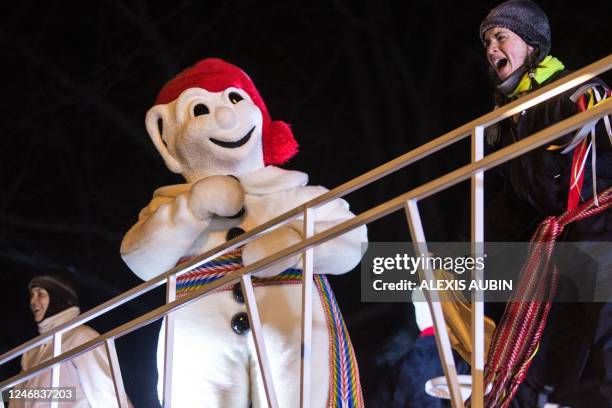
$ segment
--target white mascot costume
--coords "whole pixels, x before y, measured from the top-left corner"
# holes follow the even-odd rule
[[[308,175],[272,166],[284,163],[297,152],[297,144],[288,126],[284,122],[272,121],[261,96],[248,76],[237,67],[219,59],[205,59],[182,72],[164,86],[146,117],[147,131],[169,169],[184,176],[188,183],[161,187],[155,191],[151,203],[140,212],[138,221],[123,238],[121,256],[137,276],[145,281],[171,268],[178,263],[211,249],[327,191],[324,187],[307,185]],[[263,407],[267,405],[243,297],[238,284],[212,294],[176,312],[172,395],[172,406],[177,408],[206,407]],[[367,241],[366,227],[361,227],[314,248],[314,263],[312,351],[312,407],[362,407],[363,403],[354,353],[338,308],[324,274],[342,274],[354,268],[361,259],[361,243]],[[299,384],[301,328],[301,256],[296,256],[255,274],[254,285],[273,377],[280,407],[297,407],[299,403]],[[302,220],[278,229],[179,277],[177,281],[177,296],[184,295],[242,266],[250,264],[302,240]],[[345,200],[335,200],[315,210],[315,234],[353,217]],[[163,334],[158,344],[158,365],[161,385],[163,378]]]

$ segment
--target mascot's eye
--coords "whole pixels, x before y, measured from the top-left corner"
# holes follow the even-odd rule
[[[193,109],[194,116],[198,116],[202,115],[210,113],[209,112],[209,110],[207,106],[203,104],[200,103],[200,104],[195,105]]]
[[[231,92],[229,95],[229,100],[234,104],[236,104],[244,99],[241,95],[235,92]]]

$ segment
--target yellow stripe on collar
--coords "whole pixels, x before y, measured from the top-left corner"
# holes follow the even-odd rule
[[[563,63],[556,58],[548,54],[542,61],[534,71],[532,75],[540,85],[557,72],[565,68]],[[515,97],[531,90],[531,81],[529,75],[529,71],[523,75],[515,90],[507,97],[511,98]]]

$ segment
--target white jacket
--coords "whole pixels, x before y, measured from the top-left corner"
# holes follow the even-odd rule
[[[61,365],[60,374],[60,387],[75,387],[76,401],[68,403],[60,403],[59,407],[82,408],[108,408],[117,407],[116,398],[109,365],[104,348],[100,346],[95,349],[79,356]],[[67,351],[91,340],[99,335],[96,331],[87,326],[79,326],[63,334],[62,339],[62,352]],[[21,363],[23,372],[52,358],[53,348],[53,343],[50,341],[23,354]],[[80,311],[78,307],[71,307],[59,313],[45,319],[39,323],[39,331],[43,333],[50,330],[79,315]],[[38,387],[51,387],[51,370],[48,370],[16,386],[15,389]],[[50,408],[51,402],[37,402],[17,400],[11,400],[8,408]]]

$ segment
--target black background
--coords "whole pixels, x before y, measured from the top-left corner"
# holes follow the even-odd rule
[[[180,70],[205,57],[219,56],[243,68],[254,80],[273,117],[291,124],[302,151],[284,167],[309,172],[311,182],[332,188],[394,158],[491,110],[491,87],[478,34],[479,22],[497,2],[434,1],[430,2],[352,2],[339,0],[328,2],[185,1],[165,2],[104,2],[24,1],[3,3],[0,27],[3,75],[0,84],[1,141],[0,156],[0,352],[4,352],[37,334],[28,306],[27,282],[33,274],[51,266],[70,267],[78,274],[84,311],[140,283],[119,258],[118,248],[122,237],[157,187],[182,181],[166,169],[146,135],[143,119],[161,86]],[[409,304],[361,303],[358,271],[331,279],[354,342],[359,361],[366,402],[372,402],[384,370],[407,350],[416,332]],[[553,28],[552,52],[571,69],[578,69],[609,54],[612,34],[610,1],[541,1]],[[464,142],[347,197],[356,214],[468,162],[468,144]],[[155,406],[155,348],[158,326],[154,324],[117,341],[129,398],[139,407]],[[427,238],[441,241],[455,239],[467,230],[468,192],[466,183],[421,202]],[[103,318],[96,319],[90,324],[102,333],[162,302],[164,294],[158,290]],[[369,226],[370,241],[409,240],[405,218],[400,211]],[[0,368],[0,379],[18,372],[18,361]]]

